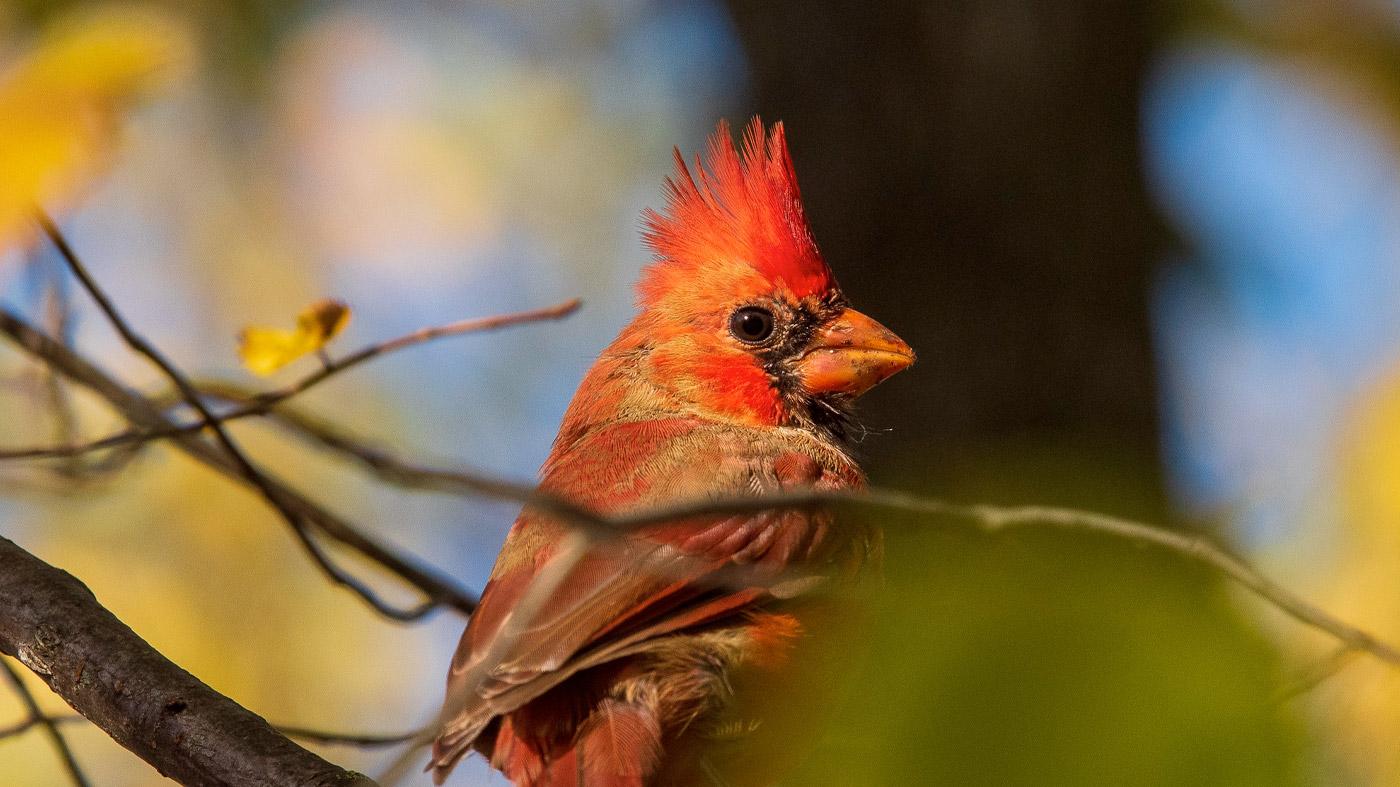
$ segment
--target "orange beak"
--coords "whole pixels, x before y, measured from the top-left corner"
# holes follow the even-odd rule
[[[895,334],[868,316],[849,308],[820,330],[797,365],[804,387],[811,393],[841,393],[858,396],[913,363],[916,357],[911,348]]]

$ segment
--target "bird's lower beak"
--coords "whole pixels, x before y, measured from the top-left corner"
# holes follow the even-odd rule
[[[821,329],[796,365],[806,391],[813,393],[841,393],[858,396],[894,374],[910,366],[915,361],[915,354],[909,346],[892,332],[871,318],[853,309],[847,309]]]

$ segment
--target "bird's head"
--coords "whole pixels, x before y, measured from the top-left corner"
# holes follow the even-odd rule
[[[678,150],[676,175],[667,181],[668,202],[664,212],[646,212],[646,240],[657,256],[639,283],[639,327],[645,326],[645,360],[654,382],[705,414],[752,425],[804,426],[842,435],[854,398],[914,362],[914,353],[902,340],[874,320],[849,307],[833,275],[811,238],[781,122],[767,133],[757,117],[747,127],[738,151],[724,122],[710,140],[706,160],[689,169]]]

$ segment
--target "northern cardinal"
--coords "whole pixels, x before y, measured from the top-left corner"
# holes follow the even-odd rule
[[[538,787],[728,783],[710,754],[712,747],[763,729],[762,709],[744,701],[746,688],[780,683],[821,616],[803,601],[823,586],[846,581],[879,556],[879,533],[812,509],[702,517],[643,528],[596,545],[562,577],[526,621],[509,624],[513,612],[569,534],[568,524],[526,508],[512,527],[449,670],[446,718],[429,764],[439,785],[463,755],[474,748],[519,786]],[[755,117],[737,151],[724,122],[710,141],[706,162],[689,169],[678,150],[665,213],[645,212],[645,238],[657,257],[638,285],[640,313],[603,352],[580,385],[541,473],[541,489],[606,514],[703,499],[805,488],[859,489],[865,478],[848,451],[852,401],[914,360],[914,353],[895,334],[849,306],[810,236],[781,122],[767,132]]]

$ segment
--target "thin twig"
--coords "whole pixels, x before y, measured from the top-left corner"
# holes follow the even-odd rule
[[[276,390],[244,394],[241,406],[217,417],[218,422],[223,423],[268,413],[275,406],[314,387],[338,374],[374,358],[432,340],[542,321],[562,319],[576,312],[583,302],[576,297],[552,306],[518,312],[466,319],[443,325],[420,329],[405,335],[363,348],[339,359],[330,360],[311,374],[294,383]],[[83,443],[40,446],[0,450],[0,459],[66,458],[118,446],[152,441],[181,434],[197,432],[207,424],[202,422],[174,425],[160,429],[129,429]]]
[[[60,444],[67,445],[75,442],[78,431],[77,419],[64,380],[51,369],[45,368],[43,372],[45,389],[49,400],[49,409],[54,420],[54,437]],[[52,335],[71,345],[71,307],[66,279],[58,269],[52,269],[43,300],[44,316],[48,322],[47,329]],[[84,464],[79,456],[73,456],[59,466],[58,472],[65,477],[77,480],[85,475]]]
[[[109,448],[138,445],[149,439],[153,439],[160,435],[150,435],[137,429],[128,429],[99,439],[78,443],[36,446],[6,449],[0,449],[0,460],[47,459],[63,459],[76,457]],[[172,430],[169,434],[186,434],[195,432],[204,427],[202,424],[186,425],[172,425]]]
[[[37,221],[51,242],[58,250],[79,282],[93,299],[129,348],[155,365],[179,391],[184,401],[201,416],[202,425],[209,428],[239,474],[263,496],[284,518],[309,556],[333,582],[351,590],[382,614],[395,619],[416,619],[432,607],[420,606],[405,610],[393,606],[379,597],[370,587],[333,562],[311,532],[313,525],[249,458],[228,432],[220,418],[213,413],[188,378],[152,344],[139,334],[120,313],[110,298],[91,275],[51,218],[41,210],[36,210]]]
[[[55,720],[44,714],[35,697],[29,690],[18,673],[5,658],[0,657],[0,671],[4,672],[16,693],[28,710],[30,723],[44,729],[51,743],[61,759],[72,783],[81,787],[88,787],[90,783],[77,761],[67,741]]]
[[[1296,679],[1281,688],[1275,695],[1276,701],[1283,703],[1305,694],[1336,675],[1352,663],[1361,655],[1362,651],[1348,644],[1342,644],[1323,660],[1307,669]]]
[[[395,620],[411,620],[420,617],[438,605],[448,605],[468,615],[475,607],[475,598],[452,579],[374,540],[346,521],[302,495],[270,474],[265,473],[266,479],[279,490],[280,495],[326,535],[365,556],[421,591],[427,600],[413,609],[400,610],[385,606],[381,611]],[[173,425],[153,402],[127,388],[73,350],[48,336],[13,312],[0,308],[0,331],[27,353],[56,369],[71,381],[96,393],[139,428],[162,429]],[[194,435],[180,434],[173,441],[179,449],[230,478],[248,483],[225,453]]]
[[[42,717],[36,718],[32,716],[26,716],[26,718],[17,723],[4,727],[0,727],[0,741],[10,737],[14,737],[22,734],[39,724]]]
[[[474,489],[468,489],[467,474],[420,465],[401,457],[388,447],[363,438],[325,419],[320,418],[292,405],[283,405],[265,414],[271,422],[286,428],[291,434],[343,458],[353,460],[382,481],[406,489],[454,494],[472,493]],[[246,402],[253,394],[234,384],[222,382],[200,382],[200,389],[207,396],[235,403]]]
[[[960,505],[892,490],[874,489],[856,493],[800,491],[754,497],[701,500],[606,517],[527,485],[496,479],[468,469],[419,466],[304,413],[283,408],[272,414],[280,421],[323,446],[355,459],[382,479],[409,488],[497,498],[526,504],[602,534],[707,515],[751,513],[783,507],[794,508],[842,504],[868,509],[922,513],[968,520],[988,531],[1035,525],[1084,530],[1152,544],[1208,565],[1305,625],[1328,632],[1351,651],[1365,651],[1391,664],[1400,665],[1400,651],[1363,630],[1339,620],[1270,579],[1249,564],[1203,534],[1179,531],[1094,512],[1043,506],[1003,507],[987,505]],[[224,388],[215,394],[228,399],[241,395],[237,389]]]
[[[30,716],[19,722],[6,727],[0,727],[0,740],[20,735],[46,722],[63,725],[76,722],[87,721],[79,714],[63,714],[61,715],[51,715],[36,717]]]
[[[290,506],[234,440],[183,373],[152,344],[134,330],[119,312],[110,298],[91,275],[51,218],[41,210],[37,210],[37,219],[44,232],[66,261],[71,271],[95,302],[130,349],[149,360],[175,385],[185,402],[199,414],[239,472],[285,519],[314,562],[335,582],[351,589],[382,612],[394,611],[365,585],[334,564],[316,542],[303,515]]]
[[[608,517],[526,485],[504,481],[469,471],[412,466],[386,455],[356,449],[349,452],[378,471],[418,485],[516,501],[574,524],[592,536],[631,530],[665,522],[707,515],[751,513],[778,508],[805,508],[840,504],[870,509],[914,512],[965,519],[988,531],[1029,525],[1050,526],[1107,534],[1164,548],[1212,567],[1302,623],[1327,632],[1351,650],[1364,651],[1394,665],[1400,665],[1400,651],[1363,630],[1339,620],[1261,574],[1258,570],[1204,536],[1179,532],[1105,514],[1041,506],[1006,508],[983,505],[959,505],[888,490],[871,490],[861,493],[798,491],[765,496],[697,501]],[[196,402],[206,424],[221,432],[221,421],[235,415],[260,412],[326,379],[330,374],[391,350],[465,328],[458,326],[429,329],[355,353],[287,388],[261,395],[232,413],[217,417],[209,412],[192,386],[171,367],[172,379],[192,405]],[[323,429],[322,441],[344,451],[350,444],[334,445]],[[275,502],[279,495],[269,492],[269,498]],[[505,324],[500,317],[493,325]]]
[[[250,406],[225,416],[226,420],[260,413],[274,405],[311,388],[339,373],[382,355],[440,338],[493,330],[523,324],[565,318],[578,310],[582,302],[580,298],[572,298],[552,306],[513,313],[466,319],[443,325],[420,329],[396,338],[375,344],[326,363],[316,371],[299,381],[283,388],[257,395]]]

